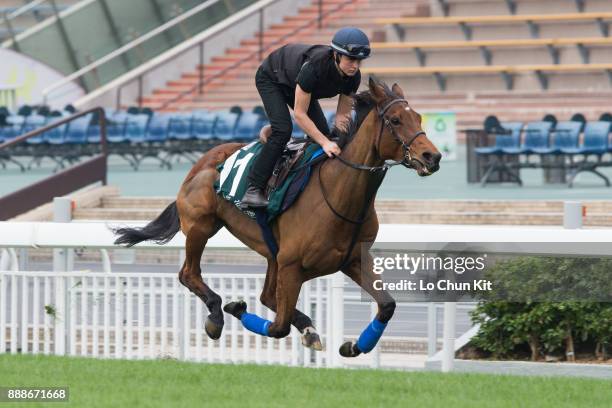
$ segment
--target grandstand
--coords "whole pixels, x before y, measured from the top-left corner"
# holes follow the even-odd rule
[[[531,0],[513,1],[512,13],[505,1],[423,1],[407,2],[391,0],[370,1],[360,0],[329,17],[325,29],[306,31],[283,39],[290,29],[303,22],[317,10],[315,6],[302,9],[298,15],[285,18],[283,23],[271,27],[263,33],[264,44],[290,42],[327,43],[336,28],[354,23],[368,30],[374,40],[372,57],[364,66],[364,72],[376,74],[388,82],[395,81],[410,91],[410,102],[421,110],[451,110],[457,113],[459,128],[479,127],[486,115],[504,113],[503,121],[539,121],[547,112],[566,120],[579,111],[589,119],[596,119],[608,110],[606,103],[611,99],[612,45],[607,34],[612,11],[608,2],[596,0],[582,2],[583,8],[577,8],[576,3],[568,0],[535,1]],[[212,78],[216,73],[234,64],[258,46],[258,36],[243,41],[240,47],[228,49],[225,54],[200,68],[209,82],[202,95],[186,94],[176,103],[166,104],[192,88],[199,76],[197,69],[186,73],[143,99],[143,104],[152,108],[181,109],[223,109],[238,104],[248,108],[260,104],[252,80],[257,65],[256,61],[247,62],[217,78]],[[444,16],[441,9],[444,4],[448,5],[448,17]],[[326,106],[331,107],[335,104],[331,101]]]
[[[122,95],[123,77],[103,86],[115,87],[117,106],[111,107],[105,98],[85,97],[88,102],[74,101],[78,108],[104,101],[109,155],[120,157],[136,171],[146,159],[170,170],[178,157],[194,162],[202,151],[229,140],[251,141],[267,122],[253,80],[260,59],[277,47],[288,42],[327,43],[339,26],[356,25],[367,31],[372,39],[373,57],[365,62],[362,72],[375,74],[389,83],[397,82],[407,91],[409,102],[421,112],[447,111],[456,113],[459,142],[465,141],[466,129],[486,129],[487,139],[478,143],[468,142],[467,160],[477,164],[475,171],[468,162],[468,179],[472,182],[520,181],[520,169],[543,168],[546,180],[572,184],[578,173],[590,172],[610,184],[604,168],[610,165],[609,133],[612,68],[612,43],[609,36],[612,9],[607,1],[531,0],[493,1],[469,0],[421,0],[410,2],[395,0],[328,0],[321,2],[302,1],[291,11],[271,19],[263,31],[242,31],[239,46],[231,39],[226,48],[204,58],[191,58],[194,70],[187,70],[161,87],[145,85],[161,82],[142,76],[154,72],[164,79],[184,70],[184,64],[172,64],[174,49],[149,62],[145,74],[124,74],[128,81],[137,82],[141,92]],[[0,165],[27,170],[49,159],[60,170],[100,150],[99,119],[94,113],[33,137],[0,154]],[[0,143],[70,116],[74,108],[52,109],[42,105],[0,110]],[[333,124],[335,99],[322,101],[329,124]],[[247,17],[258,13],[263,24],[263,12],[275,2],[267,2],[262,9],[244,9]],[[497,129],[483,126],[484,119],[493,114],[500,123]],[[511,137],[504,135],[506,125],[515,130]],[[298,126],[294,126],[294,137],[304,136]],[[163,69],[150,70],[149,64],[159,64]],[[125,53],[133,52],[131,44],[125,44]],[[175,23],[167,21],[168,29],[175,30]],[[31,10],[45,6],[32,2]],[[242,3],[234,4],[237,13]]]

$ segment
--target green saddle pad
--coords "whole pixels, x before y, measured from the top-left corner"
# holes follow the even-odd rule
[[[244,213],[248,215],[252,218],[255,218],[255,213],[249,209],[243,210],[239,205],[245,193],[248,186],[248,177],[255,160],[262,150],[263,146],[258,140],[245,146],[237,151],[216,168],[220,173],[219,179],[215,184],[216,192],[225,199],[233,203]],[[269,204],[267,208],[269,222],[286,209],[287,205],[283,206],[284,201],[287,191],[298,174],[298,172],[290,172],[283,184],[271,192],[269,198]],[[294,168],[301,166],[322,153],[322,148],[317,144],[313,143],[306,146],[305,152],[298,162],[294,166]]]

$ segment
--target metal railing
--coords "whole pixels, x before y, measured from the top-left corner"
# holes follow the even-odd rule
[[[0,154],[4,150],[29,139],[43,134],[51,130],[70,123],[74,120],[90,114],[97,113],[99,119],[101,152],[93,157],[52,175],[31,185],[0,198],[0,220],[6,220],[28,211],[53,200],[54,197],[67,194],[96,182],[101,182],[106,186],[107,178],[107,160],[106,121],[104,109],[97,107],[79,113],[32,131],[1,144],[0,145]]]
[[[147,41],[174,28],[188,19],[219,2],[221,0],[208,0],[201,4],[192,8],[184,13],[141,36],[104,56],[80,69],[68,76],[58,81],[43,89],[42,93],[43,97],[43,103],[46,104],[50,93],[59,89],[95,70],[102,65],[114,59],[123,55]]]
[[[53,11],[53,16],[57,16],[58,9],[52,0],[33,0],[23,6],[12,12],[3,14],[3,19],[2,21],[6,27],[6,29],[12,42],[12,47],[17,51],[19,51],[19,46],[18,42],[16,38],[17,34],[13,25],[12,21],[17,18],[31,12],[34,13],[37,8],[47,2],[51,3],[50,6]]]
[[[322,28],[323,20],[330,15],[339,11],[346,6],[352,3],[352,0],[347,0],[339,4],[334,8],[324,11],[323,6],[324,0],[314,0],[318,2],[318,14],[313,18],[305,21],[305,23],[297,27],[292,31],[269,43],[264,44],[264,10],[279,0],[271,0],[264,3],[250,14],[245,15],[233,24],[243,20],[256,13],[259,13],[258,49],[206,79],[204,77],[204,43],[211,38],[222,33],[232,26],[225,26],[224,29],[213,33],[208,37],[203,39],[192,47],[182,50],[182,54],[196,47],[199,47],[198,83],[187,90],[181,92],[174,97],[164,102],[158,109],[164,109],[186,96],[196,92],[201,95],[204,93],[204,87],[217,79],[241,66],[246,62],[251,61],[257,57],[260,62],[263,60],[264,53],[282,43],[287,39],[316,24],[319,30]],[[138,96],[138,106],[142,107],[143,90],[142,88],[143,76],[159,67],[155,66],[141,73],[136,79],[139,85]],[[128,82],[121,85],[118,90],[117,97],[117,109],[121,108],[121,89],[132,82]]]

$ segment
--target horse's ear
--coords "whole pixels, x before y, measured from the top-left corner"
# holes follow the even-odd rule
[[[394,83],[392,87],[392,92],[399,96],[403,99],[406,99],[403,91],[400,86],[396,83]]]
[[[385,92],[383,86],[372,76],[370,76],[369,81],[369,89],[370,93],[377,104],[380,103],[385,100]]]

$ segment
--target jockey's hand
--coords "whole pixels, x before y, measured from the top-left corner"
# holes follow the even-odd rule
[[[341,152],[341,150],[339,146],[334,142],[328,140],[322,147],[324,151],[328,156],[328,157],[332,158],[335,156],[339,156]]]
[[[260,142],[264,144],[267,143],[269,137],[272,131],[271,126],[272,125],[265,125],[260,131],[259,138]]]

